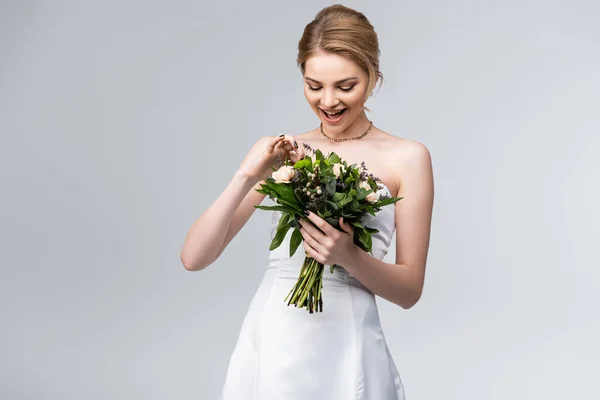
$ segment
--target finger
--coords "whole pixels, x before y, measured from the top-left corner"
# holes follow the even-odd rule
[[[325,234],[318,228],[311,223],[311,221],[304,218],[301,218],[301,222],[300,222],[308,235],[316,241],[320,243],[325,243],[325,242],[327,238]]]
[[[296,143],[297,147],[296,146],[295,152],[298,156],[298,159],[302,159],[306,156],[306,152],[302,142],[300,140],[296,139]]]
[[[285,134],[281,134],[278,138],[280,137],[281,139],[274,148],[274,152],[281,153],[284,160],[291,159],[290,152],[296,148],[289,142],[292,141],[293,143],[293,137],[289,135]]]
[[[287,153],[285,150],[285,144],[286,144],[283,138],[282,139],[282,140],[275,145],[274,148],[274,152],[278,154],[281,153]]]
[[[296,145],[298,146],[294,148],[294,150],[290,152],[291,156],[291,158],[295,160],[293,161],[298,161],[304,158],[306,155],[304,147],[301,142],[297,139],[296,139],[295,143],[295,147]]]
[[[317,250],[304,240],[303,245],[305,250],[305,254],[309,257],[310,257],[323,264],[325,264],[325,263],[323,259]]]
[[[267,149],[270,153],[275,153],[278,151],[277,146],[280,146],[280,143],[285,140],[285,135],[281,135],[271,139],[268,144]]]
[[[316,228],[312,226],[307,221],[301,225],[300,231],[303,237],[304,241],[308,242],[314,247],[321,251],[324,249],[324,245],[327,239],[325,235]]]
[[[354,229],[352,225],[347,222],[343,217],[340,217],[339,220],[340,227],[342,228],[344,232],[348,234],[352,234],[354,233]]]
[[[298,149],[298,144],[296,140],[293,136],[285,134],[284,136],[285,146],[285,150],[288,152],[294,151]]]
[[[295,139],[294,143],[294,147],[295,147],[294,151],[298,156],[299,159],[303,159],[306,154],[306,150],[305,152],[303,144],[299,139]]]
[[[284,150],[287,155],[295,150],[293,146],[293,145],[290,144],[286,142],[282,144],[282,150]]]
[[[308,219],[326,235],[332,235],[336,229],[324,220],[317,215],[312,212],[309,211],[309,215],[304,218]]]
[[[282,157],[282,161],[290,158],[289,156],[289,152],[290,151],[286,150],[286,146],[290,146],[285,141],[285,137],[282,137],[280,141],[275,145],[274,150],[274,154],[283,156]]]

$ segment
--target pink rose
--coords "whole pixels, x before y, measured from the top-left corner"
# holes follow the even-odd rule
[[[373,193],[368,194],[365,198],[368,202],[373,203],[377,202],[379,197],[377,193],[375,192],[371,192]],[[371,186],[366,181],[363,181],[359,182],[358,187],[367,190],[371,190]]]
[[[277,170],[272,173],[272,178],[274,179],[275,183],[289,183],[291,180],[295,175],[295,171],[293,167],[294,166],[286,166],[284,165]]]
[[[373,203],[377,202],[379,197],[377,193],[375,192],[369,194],[365,197],[368,202]]]

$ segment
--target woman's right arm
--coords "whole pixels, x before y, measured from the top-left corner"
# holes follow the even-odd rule
[[[181,262],[188,271],[200,271],[214,262],[246,223],[257,208],[253,207],[261,203],[265,195],[256,191],[271,172],[272,158],[276,158],[277,154],[281,151],[291,157],[290,151],[297,150],[286,143],[286,139],[293,143],[293,139],[287,135],[283,137],[262,137],[254,144],[227,186],[220,195],[193,224],[187,234],[180,256]],[[294,151],[295,158],[301,158]]]

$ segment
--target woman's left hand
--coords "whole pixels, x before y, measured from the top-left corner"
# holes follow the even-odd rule
[[[343,266],[348,265],[351,260],[355,259],[356,251],[359,249],[354,242],[354,228],[341,217],[339,221],[342,231],[335,228],[325,220],[310,211],[308,216],[300,219],[301,226],[300,231],[303,237],[303,243],[306,255],[314,259],[324,265],[330,265],[337,264]]]

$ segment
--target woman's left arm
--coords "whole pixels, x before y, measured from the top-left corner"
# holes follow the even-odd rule
[[[396,264],[384,262],[370,255],[357,247],[356,255],[350,262],[346,262],[343,266],[348,272],[375,294],[406,309],[410,308],[417,303],[422,294],[428,250],[429,246],[434,194],[434,187],[431,157],[427,148],[421,143],[413,141],[409,149],[403,149],[403,156],[400,187],[396,197],[404,197],[395,203],[396,243]]]

